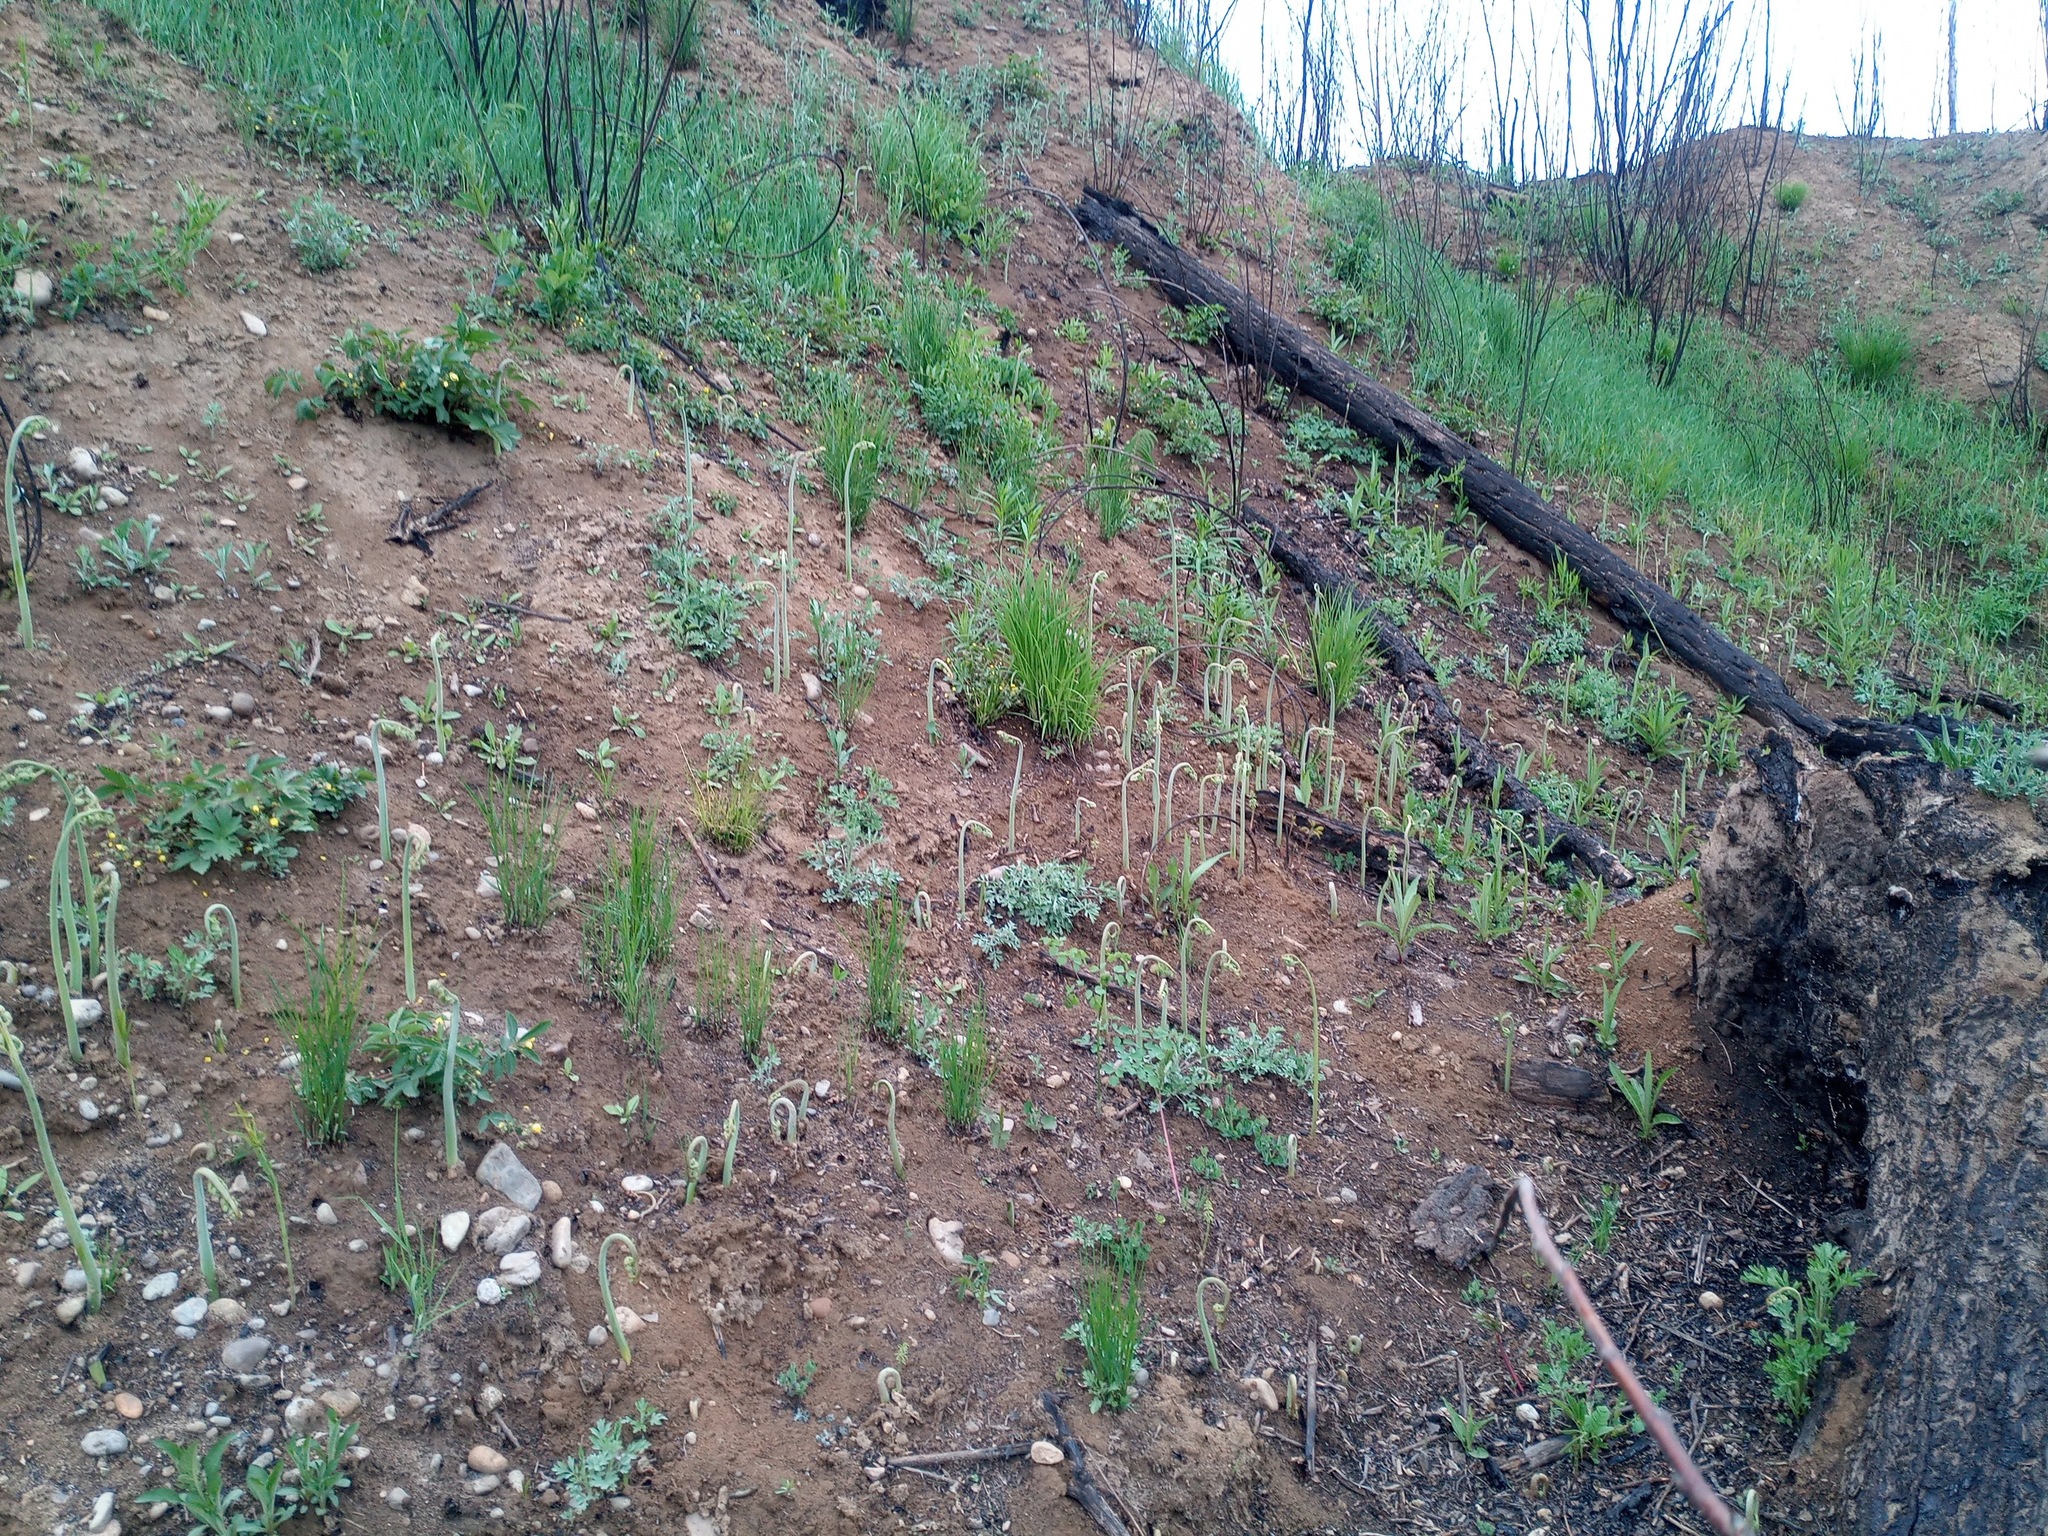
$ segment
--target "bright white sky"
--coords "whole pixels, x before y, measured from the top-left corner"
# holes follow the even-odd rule
[[[1772,76],[1790,75],[1790,118],[1803,120],[1807,133],[1832,135],[1844,132],[1844,114],[1851,99],[1859,40],[1880,35],[1886,134],[1898,137],[1926,137],[1933,123],[1942,71],[1947,0],[1777,0],[1771,12]],[[1961,0],[1958,10],[1958,126],[1963,132],[2021,127],[2048,91],[2044,75],[2041,0]],[[1497,38],[1504,38],[1508,10],[1520,10],[1525,37],[1532,12],[1545,36],[1539,51],[1554,57],[1554,41],[1573,0],[1435,0],[1466,51],[1467,155],[1480,154],[1481,104],[1491,100],[1489,65],[1480,17],[1490,10]],[[1238,0],[1223,36],[1224,61],[1242,80],[1247,101],[1257,100],[1267,69],[1262,57],[1262,29],[1270,30],[1263,49],[1284,48],[1290,15],[1298,16],[1302,0]],[[1317,0],[1318,5],[1335,4],[1351,30],[1362,30],[1375,18],[1392,16],[1398,25],[1419,28],[1433,0]],[[1760,18],[1764,0],[1737,0],[1738,22],[1751,4]],[[1675,13],[1681,0],[1651,0],[1667,13]],[[1595,18],[1611,7],[1616,0],[1594,0]],[[1945,93],[1940,108],[1945,132]]]

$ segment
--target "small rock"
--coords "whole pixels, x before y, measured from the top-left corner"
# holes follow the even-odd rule
[[[126,1432],[114,1429],[99,1429],[86,1433],[81,1442],[81,1449],[87,1455],[93,1457],[105,1457],[126,1455],[130,1442]]]
[[[1271,1383],[1259,1377],[1249,1376],[1241,1379],[1240,1386],[1265,1412],[1276,1413],[1279,1409],[1278,1397]]]
[[[821,1322],[829,1321],[833,1311],[834,1303],[828,1295],[810,1298],[805,1304],[805,1313],[808,1319]]]
[[[54,299],[54,283],[49,274],[40,270],[23,268],[16,271],[13,278],[13,292],[27,300],[33,309],[46,308]]]
[[[293,474],[286,479],[288,489],[297,492],[305,490],[309,482],[303,474]]]
[[[506,1400],[506,1393],[494,1384],[486,1384],[476,1394],[476,1407],[480,1413],[487,1415],[497,1412]]]
[[[144,1412],[144,1406],[141,1400],[133,1394],[125,1391],[114,1395],[111,1401],[114,1410],[121,1418],[131,1421],[140,1419]]]
[[[83,1269],[74,1267],[66,1270],[60,1280],[60,1289],[67,1294],[83,1294],[88,1288],[88,1279]]]
[[[501,1141],[494,1144],[479,1164],[476,1175],[478,1182],[498,1192],[527,1212],[538,1208],[541,1196],[541,1186],[508,1145]]]
[[[817,703],[822,699],[823,687],[820,677],[808,671],[801,673],[800,678],[806,702]]]
[[[563,1191],[555,1181],[551,1180],[543,1180],[541,1186],[544,1198],[551,1203],[559,1202],[563,1197]]]
[[[649,1193],[654,1187],[654,1180],[648,1175],[628,1175],[621,1180],[621,1186],[625,1193],[639,1195]]]
[[[1516,1418],[1525,1425],[1532,1427],[1538,1426],[1541,1421],[1541,1413],[1532,1403],[1524,1402],[1517,1405],[1515,1413]]]
[[[233,1339],[223,1348],[221,1355],[223,1366],[234,1375],[252,1374],[262,1367],[271,1350],[272,1341],[260,1335],[250,1335]]]
[[[1698,1299],[1700,1307],[1704,1310],[1711,1312],[1720,1310],[1724,1306],[1723,1298],[1716,1292],[1709,1290],[1701,1291]]]
[[[466,1458],[466,1465],[474,1472],[485,1475],[502,1475],[511,1468],[509,1458],[493,1447],[479,1443],[471,1447]]]
[[[458,1209],[444,1214],[439,1220],[439,1234],[443,1247],[450,1252],[458,1251],[471,1228],[471,1217],[469,1211]]]
[[[327,1226],[338,1225],[339,1217],[329,1202],[321,1201],[315,1206],[315,1219],[319,1224]]]
[[[179,1274],[174,1271],[166,1271],[152,1277],[144,1286],[141,1293],[144,1300],[153,1302],[165,1299],[175,1293],[179,1282]]]
[[[242,311],[240,317],[246,329],[252,336],[265,337],[268,333],[267,325],[263,319],[249,311]]]
[[[216,724],[226,724],[234,719],[233,711],[225,705],[209,704],[203,707],[203,713],[210,722]]]
[[[125,492],[114,486],[103,486],[99,492],[99,499],[104,507],[115,509],[126,508],[130,499]]]
[[[573,803],[577,814],[585,820],[594,821],[598,818],[598,811],[596,806],[591,802],[579,800]]]
[[[498,1475],[488,1474],[470,1480],[467,1485],[469,1492],[475,1496],[482,1496],[494,1492],[500,1485],[502,1480]]]
[[[101,476],[102,471],[91,451],[82,446],[71,449],[67,466],[72,476],[81,481],[97,481]]]
[[[505,1254],[500,1260],[500,1284],[515,1288],[536,1284],[540,1280],[542,1269],[539,1256],[528,1250]]]
[[[73,998],[71,1002],[71,1009],[74,1022],[81,1027],[97,1024],[104,1016],[103,1006],[99,1001],[89,998]]]
[[[549,1254],[551,1262],[558,1268],[567,1268],[574,1258],[573,1219],[566,1215],[557,1219],[551,1229],[549,1241]]]
[[[238,691],[229,698],[229,708],[235,716],[246,719],[253,717],[256,711],[256,701],[252,695],[246,691]]]
[[[225,1327],[238,1327],[248,1319],[247,1309],[237,1300],[231,1297],[222,1297],[209,1304],[206,1313],[208,1319],[213,1325]]]
[[[935,1249],[950,1263],[958,1265],[964,1263],[964,1245],[961,1235],[964,1225],[958,1220],[945,1220],[935,1216],[927,1221],[927,1231]]]
[[[504,1256],[510,1254],[526,1237],[533,1225],[533,1219],[529,1214],[522,1213],[508,1213],[509,1219],[498,1225],[482,1239],[482,1247],[492,1255]]]
[[[479,1281],[476,1290],[478,1303],[488,1306],[498,1305],[504,1298],[505,1291],[496,1278],[487,1276]]]
[[[332,1411],[336,1418],[346,1421],[354,1417],[360,1409],[362,1400],[359,1393],[345,1388],[336,1388],[320,1393],[318,1400],[323,1406]]]
[[[1063,1450],[1057,1445],[1047,1440],[1037,1440],[1032,1443],[1029,1453],[1030,1460],[1036,1465],[1053,1466],[1062,1464],[1065,1459]]]
[[[169,312],[157,307],[149,305],[143,305],[141,312],[145,319],[155,324],[168,324],[172,318]]]
[[[87,1303],[86,1297],[78,1295],[64,1297],[53,1310],[56,1321],[62,1326],[69,1327],[75,1324],[85,1311]]]
[[[208,1304],[204,1296],[193,1296],[185,1299],[172,1309],[171,1316],[174,1323],[182,1327],[196,1328],[207,1318]]]
[[[637,1335],[646,1328],[646,1320],[632,1308],[622,1305],[615,1305],[614,1310],[617,1316],[621,1331],[629,1336]]]
[[[522,1469],[514,1468],[505,1474],[505,1481],[515,1494],[523,1494],[525,1483],[525,1475]]]
[[[430,592],[417,573],[409,573],[399,593],[400,600],[405,606],[418,610],[425,610],[430,600]]]
[[[1464,1166],[1443,1177],[1414,1209],[1408,1219],[1415,1245],[1454,1268],[1465,1268],[1491,1252],[1499,1236],[1508,1192],[1483,1167],[1474,1164]]]
[[[288,1401],[282,1411],[288,1433],[296,1437],[310,1434],[325,1423],[325,1407],[310,1397],[296,1396]]]
[[[394,1486],[386,1490],[382,1497],[387,1506],[395,1510],[404,1510],[410,1502],[410,1494],[405,1488]]]

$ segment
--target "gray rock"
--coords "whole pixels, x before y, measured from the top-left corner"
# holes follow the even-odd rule
[[[515,1288],[536,1284],[541,1276],[542,1268],[539,1256],[531,1251],[520,1251],[504,1255],[500,1260],[500,1272],[498,1278],[501,1284]]]
[[[99,1001],[89,998],[73,998],[71,1002],[71,1009],[74,1022],[82,1027],[99,1023],[104,1016],[103,1006]]]
[[[115,1499],[113,1490],[106,1490],[99,1495],[94,1504],[88,1521],[87,1530],[91,1533],[98,1533],[104,1530],[112,1519]]]
[[[256,710],[256,699],[247,691],[238,691],[229,698],[229,708],[233,714],[242,718],[252,718]]]
[[[494,1255],[502,1256],[513,1252],[525,1238],[533,1226],[533,1217],[523,1212],[508,1214],[508,1219],[497,1225],[482,1239],[482,1245],[486,1251]]]
[[[494,1144],[479,1164],[476,1176],[480,1183],[495,1190],[523,1210],[530,1213],[538,1207],[542,1194],[539,1180],[527,1169],[508,1145],[501,1141]]]
[[[224,1346],[221,1353],[223,1366],[234,1375],[252,1374],[260,1369],[268,1357],[272,1346],[271,1341],[258,1334],[234,1339]]]
[[[153,1302],[165,1299],[175,1293],[180,1277],[176,1271],[167,1271],[153,1276],[144,1286],[141,1293],[144,1300]]]
[[[60,1287],[65,1294],[81,1294],[88,1289],[88,1279],[83,1269],[74,1267],[66,1270],[60,1281]]]
[[[100,1457],[125,1455],[130,1447],[129,1437],[123,1431],[112,1429],[100,1429],[89,1432],[81,1439],[81,1450],[89,1456]]]
[[[295,1437],[310,1434],[324,1426],[326,1417],[326,1406],[309,1397],[295,1396],[288,1401],[283,1411],[287,1431]]]
[[[504,1288],[496,1278],[487,1276],[479,1281],[476,1290],[478,1303],[488,1306],[493,1306],[502,1302],[506,1293]]]
[[[13,290],[19,296],[28,300],[33,309],[46,308],[53,301],[55,289],[53,280],[48,273],[37,269],[24,268],[16,271],[13,278]]]
[[[187,1328],[197,1328],[207,1319],[208,1303],[204,1297],[195,1295],[185,1299],[172,1309],[171,1318],[176,1325]]]
[[[322,1201],[315,1208],[315,1220],[322,1225],[332,1226],[338,1224],[339,1219],[337,1214],[328,1202]]]
[[[1480,1165],[1466,1165],[1443,1178],[1414,1209],[1408,1221],[1415,1245],[1452,1267],[1465,1268],[1490,1253],[1501,1232],[1508,1192]]]
[[[410,1503],[410,1494],[405,1488],[394,1486],[386,1490],[382,1496],[385,1503],[394,1510],[403,1510]]]
[[[26,1289],[34,1285],[41,1275],[43,1267],[39,1261],[27,1260],[16,1264],[13,1271],[14,1283],[18,1288]]]
[[[84,1313],[87,1305],[87,1298],[82,1295],[71,1295],[61,1300],[53,1310],[57,1322],[62,1326],[68,1327],[74,1325]]]
[[[100,1118],[101,1110],[93,1099],[86,1097],[79,1100],[77,1107],[80,1117],[89,1124],[96,1122]]]

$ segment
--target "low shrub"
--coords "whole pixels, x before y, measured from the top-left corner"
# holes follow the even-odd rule
[[[294,251],[308,272],[318,273],[341,269],[352,264],[356,250],[367,233],[363,225],[342,211],[324,195],[298,197],[284,221],[284,228]]]
[[[351,328],[336,344],[341,359],[322,361],[315,373],[322,394],[300,401],[299,414],[305,419],[332,404],[352,413],[364,410],[401,420],[426,421],[460,427],[488,439],[498,453],[511,451],[521,438],[510,412],[529,403],[511,387],[521,374],[509,358],[492,371],[482,365],[477,355],[496,345],[499,337],[458,309],[449,327],[423,338],[366,324]]]
[[[296,770],[282,757],[254,755],[239,772],[220,764],[201,764],[174,778],[158,782],[114,769],[101,769],[107,798],[140,818],[138,852],[170,867],[205,874],[221,863],[282,877],[299,850],[289,839],[316,830],[319,819],[335,817],[367,790],[369,772],[329,761]]]

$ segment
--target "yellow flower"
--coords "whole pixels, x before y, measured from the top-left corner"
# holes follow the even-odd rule
[[[280,825],[278,817],[273,816],[269,818],[269,825],[274,828],[278,827]]]

